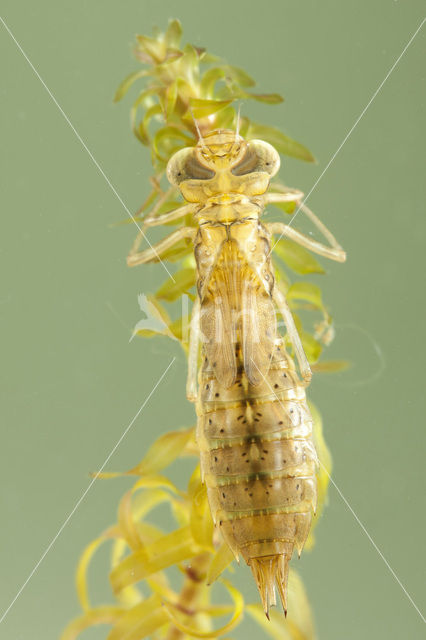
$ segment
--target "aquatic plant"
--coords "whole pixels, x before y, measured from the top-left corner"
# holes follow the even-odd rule
[[[247,603],[232,581],[233,555],[213,525],[198,462],[198,451],[193,428],[173,430],[157,439],[137,465],[123,473],[104,472],[98,476],[109,479],[123,474],[136,480],[120,500],[116,522],[85,548],[77,567],[77,592],[83,614],[67,625],[61,640],[73,640],[88,626],[109,624],[108,640],[137,640],[144,638],[175,640],[182,638],[220,638],[234,629],[246,614],[254,619],[268,636],[282,640],[313,639],[315,635],[309,603],[300,577],[290,569],[288,617],[274,609],[267,621],[260,603]],[[255,81],[244,71],[191,44],[181,45],[182,29],[178,20],[172,20],[166,31],[137,37],[135,56],[142,66],[125,79],[116,92],[115,101],[123,99],[133,85],[141,84],[142,88],[131,108],[131,125],[136,138],[150,150],[153,169],[150,193],[134,217],[139,229],[132,251],[136,251],[144,238],[147,223],[183,204],[176,188],[166,184],[165,168],[171,155],[181,148],[195,145],[198,139],[197,124],[202,135],[213,129],[236,129],[239,102],[253,100],[269,105],[278,104],[284,99],[276,93],[255,93]],[[325,273],[320,264],[306,249],[283,237],[275,246],[276,279],[289,302],[305,351],[314,371],[334,371],[345,366],[344,362],[327,362],[320,359],[324,348],[333,338],[332,318],[323,300],[320,287],[299,277]],[[185,295],[193,300],[196,275],[191,241],[182,240],[177,247],[160,253],[158,259],[176,266],[172,277],[145,300],[147,313],[158,321],[148,329],[143,322],[135,327],[135,334],[148,339],[162,334],[179,341],[187,354],[189,318],[186,313],[176,316],[175,302]],[[246,139],[260,138],[272,144],[281,154],[309,162],[315,160],[308,149],[276,128],[255,122],[243,114],[239,122],[240,133]],[[112,547],[110,580],[115,601],[106,605],[93,604],[88,592],[87,573],[94,554],[105,542]],[[310,405],[314,421],[315,443],[320,462],[317,475],[319,496],[316,523],[326,500],[331,461],[323,436],[321,418],[316,408]],[[177,526],[172,530],[162,530],[150,515],[159,504],[167,504]],[[178,487],[163,473],[168,466],[177,461],[188,470],[189,480],[186,488]],[[295,203],[274,205],[287,215],[294,213]],[[227,599],[223,605],[212,602],[212,592],[216,589]],[[188,216],[171,224],[195,225],[194,221]],[[285,190],[284,184],[274,179],[274,191]],[[314,537],[311,531],[305,548],[313,547]],[[173,568],[178,570],[179,579],[169,576]]]

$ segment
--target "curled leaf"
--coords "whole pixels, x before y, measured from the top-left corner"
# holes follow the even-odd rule
[[[116,527],[110,527],[107,531],[87,545],[80,557],[77,568],[76,577],[76,583],[77,593],[80,603],[80,604],[84,611],[89,612],[91,608],[88,593],[87,571],[94,554],[103,543],[119,535],[119,532]]]
[[[128,75],[118,87],[114,97],[114,102],[120,101],[126,94],[135,81],[142,77],[147,76],[148,72],[145,70],[138,70]]]
[[[162,108],[160,104],[156,104],[148,108],[143,119],[136,128],[138,134],[138,138],[142,141],[147,141],[143,144],[150,144],[149,127],[152,120],[162,114]]]
[[[120,607],[114,606],[100,606],[87,612],[74,620],[69,624],[60,636],[60,640],[75,640],[81,632],[93,626],[104,624],[115,624],[122,614],[124,610]]]
[[[133,493],[141,489],[154,489],[163,488],[167,489],[173,493],[177,495],[184,495],[167,477],[160,475],[144,475],[133,485],[132,490]],[[128,475],[136,473],[132,470],[126,473],[130,474]]]
[[[155,473],[168,466],[182,453],[185,447],[190,440],[193,432],[193,427],[189,429],[174,431],[166,433],[158,438],[148,450],[148,451],[140,463],[130,471],[131,474],[144,475]]]
[[[193,139],[180,129],[174,126],[167,126],[158,130],[155,134],[152,143],[152,147],[155,154],[160,158],[166,162],[172,154],[181,148],[193,144]]]
[[[121,535],[125,540],[130,549],[137,550],[143,546],[139,534],[138,528],[133,514],[132,501],[133,491],[127,491],[121,499],[119,504],[118,513],[118,523]]]
[[[207,99],[211,98],[213,96],[216,83],[222,79],[226,76],[226,70],[222,67],[214,67],[207,70],[204,74],[201,80],[200,85],[200,92],[203,97]]]
[[[107,640],[142,640],[169,622],[167,614],[161,604],[161,600],[159,596],[155,594],[149,598],[140,603],[123,613],[107,637]]]
[[[136,496],[133,503],[133,509],[135,514],[135,518],[139,520],[143,519],[149,512],[161,503],[167,503],[171,504],[174,502],[174,498],[170,493],[159,488],[154,488],[152,489],[147,489]]]

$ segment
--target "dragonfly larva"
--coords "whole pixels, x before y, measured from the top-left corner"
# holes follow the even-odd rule
[[[305,389],[311,378],[311,371],[285,297],[275,284],[270,256],[272,236],[282,234],[318,254],[342,262],[347,256],[331,233],[302,202],[303,193],[292,189],[278,193],[268,192],[270,180],[279,170],[279,155],[271,145],[259,140],[246,141],[233,131],[216,131],[200,137],[196,146],[178,151],[169,161],[167,171],[168,180],[181,191],[186,204],[171,212],[145,221],[148,226],[162,224],[193,214],[197,227],[181,227],[150,249],[129,255],[128,264],[132,266],[158,259],[159,255],[184,238],[192,238],[198,274],[198,295],[192,311],[188,371],[187,396],[197,407],[197,440],[200,450],[202,471],[213,520],[237,558],[241,555],[251,568],[267,615],[270,605],[275,603],[275,583],[286,611],[288,564],[295,548],[300,555],[308,534],[316,502],[316,467],[318,463],[312,437],[312,419],[306,402]],[[312,239],[282,222],[261,223],[260,218],[266,205],[275,202],[295,202],[328,241],[328,246]],[[277,331],[276,311],[281,314],[300,369],[300,376]],[[202,346],[202,364],[197,375],[200,342]]]

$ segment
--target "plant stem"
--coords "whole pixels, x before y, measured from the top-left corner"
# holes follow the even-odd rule
[[[186,567],[185,578],[176,607],[189,617],[193,617],[197,614],[197,610],[200,605],[205,606],[205,597],[207,585],[205,581],[206,577],[206,571],[209,565],[211,558],[210,553],[204,553],[194,558],[190,566]],[[169,630],[165,640],[180,640],[185,637],[184,633],[172,625]]]

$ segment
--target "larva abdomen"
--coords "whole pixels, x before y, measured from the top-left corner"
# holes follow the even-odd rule
[[[288,567],[294,548],[300,553],[307,538],[316,501],[316,455],[312,440],[312,420],[306,402],[304,387],[300,382],[291,359],[280,342],[276,348],[270,369],[263,383],[255,386],[250,385],[241,365],[234,385],[227,389],[220,386],[207,359],[200,374],[200,397],[198,411],[197,437],[201,452],[201,466],[213,519],[236,556],[241,555],[252,568],[266,613],[275,600],[274,583],[276,583],[285,609]]]

